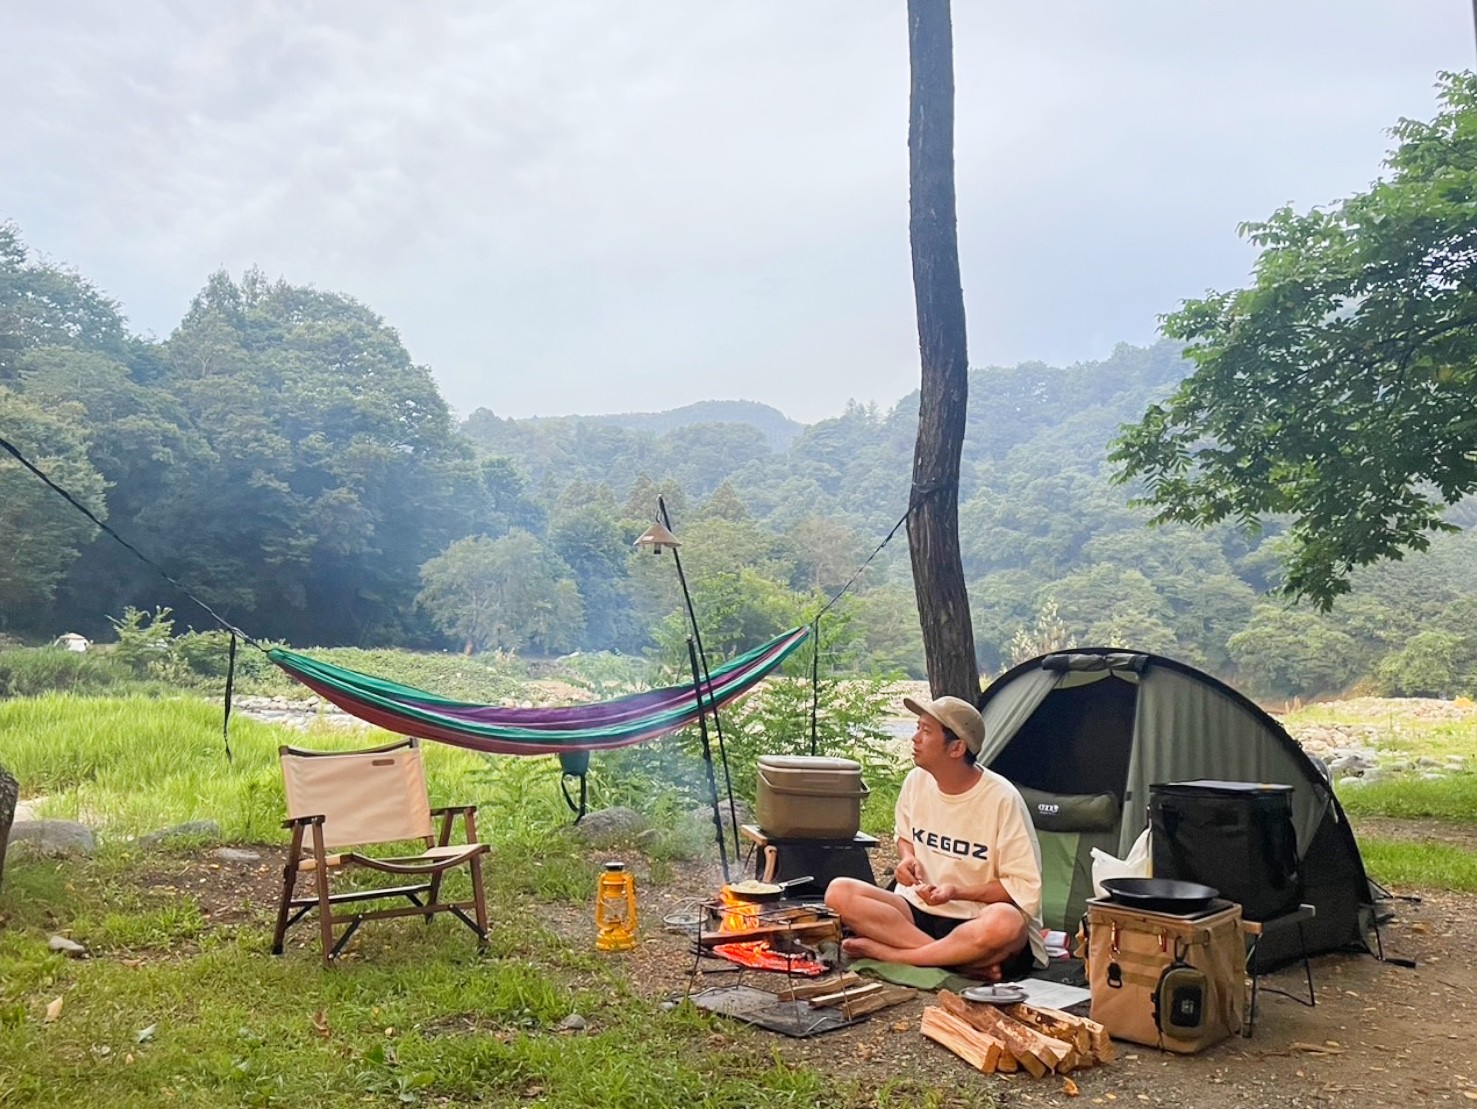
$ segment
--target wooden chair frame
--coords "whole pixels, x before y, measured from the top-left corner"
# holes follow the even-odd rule
[[[446,912],[455,916],[477,935],[479,951],[487,947],[489,930],[481,862],[489,847],[477,841],[474,805],[430,808],[428,798],[421,797],[425,827],[432,828],[431,819],[439,817],[439,829],[424,837],[396,835],[358,840],[356,846],[424,838],[425,851],[410,857],[376,858],[352,850],[330,853],[332,806],[327,813],[299,813],[281,823],[291,834],[271,953],[282,955],[286,931],[313,910],[318,909],[324,966],[329,968],[364,920],[422,915],[429,925],[436,913]],[[330,871],[342,871],[356,866],[411,879],[408,884],[382,888],[330,893]],[[419,763],[419,741],[412,739],[373,748],[347,752],[313,751],[286,746],[278,748],[286,776],[288,759],[400,756],[409,748]],[[466,864],[470,870],[472,898],[460,901],[441,901],[441,884],[447,871]],[[336,907],[403,897],[411,903],[407,906],[339,912]],[[451,843],[455,819],[459,814],[463,819],[466,843]],[[313,893],[295,897],[299,877],[312,876]],[[421,819],[422,810],[408,815],[413,822]],[[339,926],[346,926],[336,939],[334,932]]]

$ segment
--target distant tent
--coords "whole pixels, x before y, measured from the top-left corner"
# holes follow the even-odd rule
[[[1367,950],[1373,907],[1370,887],[1353,833],[1325,774],[1272,717],[1224,683],[1188,665],[1162,657],[1107,648],[1087,648],[1041,656],[1014,667],[993,682],[980,697],[988,735],[979,761],[1019,785],[1033,813],[1043,850],[1044,918],[1048,927],[1074,931],[1091,888],[1091,849],[1097,846],[1122,859],[1146,825],[1150,784],[1201,779],[1279,783],[1293,786],[1292,803],[1305,902],[1316,905],[1316,917],[1303,926],[1309,953],[1353,947]],[[1297,955],[1297,936],[1288,930],[1266,935],[1260,957],[1267,966]]]

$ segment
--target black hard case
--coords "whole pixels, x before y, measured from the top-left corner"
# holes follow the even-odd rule
[[[1291,809],[1293,787],[1287,785],[1207,780],[1150,785],[1150,808],[1153,876],[1198,882],[1217,888],[1221,897],[1241,904],[1244,919],[1264,922],[1297,908],[1301,898],[1297,844]]]

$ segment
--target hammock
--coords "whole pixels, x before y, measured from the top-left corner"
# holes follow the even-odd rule
[[[526,755],[575,753],[618,748],[651,740],[696,722],[701,711],[710,711],[747,692],[805,641],[810,629],[801,626],[712,670],[704,684],[701,710],[692,684],[667,687],[591,704],[541,708],[513,708],[458,701],[325,663],[287,650],[273,649],[266,653],[288,675],[352,715],[390,731],[488,753]]]

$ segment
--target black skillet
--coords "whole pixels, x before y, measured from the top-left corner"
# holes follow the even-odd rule
[[[1189,914],[1204,911],[1220,895],[1217,889],[1197,883],[1163,878],[1114,878],[1101,881],[1112,902],[1146,911],[1179,914]]]

